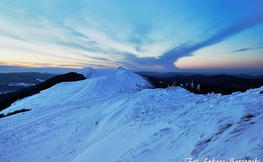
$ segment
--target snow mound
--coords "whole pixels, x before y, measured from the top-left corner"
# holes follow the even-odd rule
[[[120,67],[116,69],[94,69],[90,67],[85,67],[87,68],[84,68],[75,72],[79,73],[77,74],[82,74],[84,77],[89,78],[94,78],[98,77],[107,76],[114,74],[121,71],[129,71],[125,69],[126,68]]]
[[[80,74],[81,74],[89,80],[97,82],[98,81],[97,85],[97,89],[99,87],[105,89],[103,90],[108,90],[116,92],[127,93],[136,92],[146,88],[151,88],[151,86],[148,81],[147,81],[142,77],[122,67],[116,68],[118,69],[101,70],[97,70],[93,69],[90,67],[83,69],[79,71],[76,72]],[[92,80],[93,79],[97,79],[96,80]]]

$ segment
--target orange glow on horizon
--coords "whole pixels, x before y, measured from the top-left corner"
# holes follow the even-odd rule
[[[32,68],[46,68],[50,67],[55,68],[68,68],[81,69],[85,67],[80,66],[62,66],[54,64],[48,63],[38,63],[26,62],[10,61],[0,61],[0,65],[7,66],[18,66]]]
[[[120,66],[126,69],[131,70],[133,69],[131,68],[129,68],[122,65],[116,66],[108,66],[104,67],[98,66],[89,66],[89,64],[86,65],[88,66],[81,66],[73,65],[63,66],[58,64],[46,63],[38,63],[26,62],[10,61],[0,61],[0,65],[5,66],[15,66],[31,68],[67,68],[78,69],[82,69],[86,67],[90,67],[94,69],[102,69],[100,70],[107,69],[111,69],[118,68]]]

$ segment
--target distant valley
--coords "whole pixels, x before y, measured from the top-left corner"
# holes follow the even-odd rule
[[[44,82],[44,81],[53,77],[57,75],[55,74],[43,73],[27,72],[25,73],[0,73],[0,94],[3,94],[16,91],[20,89],[36,85],[37,84]]]
[[[192,92],[199,94],[205,94],[214,92],[215,93],[220,93],[224,95],[239,91],[244,92],[251,88],[260,88],[263,84],[263,75],[256,75],[256,76],[244,74],[234,75],[236,76],[223,74],[217,75],[208,75],[189,73],[163,73],[163,74],[147,72],[138,72],[136,73],[147,78],[155,87],[160,88],[165,88],[172,85],[181,86]],[[197,88],[199,84],[199,88]]]

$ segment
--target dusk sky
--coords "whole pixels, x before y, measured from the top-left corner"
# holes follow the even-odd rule
[[[75,68],[92,67],[96,69],[101,68],[116,68],[121,66],[134,71],[177,71],[191,69],[236,69],[263,70],[263,0],[257,0],[76,0],[72,1],[58,0],[47,0],[43,1],[31,0],[1,0],[0,5],[0,71],[4,72],[19,69],[43,68],[50,72],[56,68]]]

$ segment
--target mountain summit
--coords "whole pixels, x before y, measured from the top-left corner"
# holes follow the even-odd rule
[[[118,67],[117,69],[96,69],[96,70],[90,67],[85,67],[87,68],[84,68],[80,70],[76,71],[76,73],[82,74],[84,77],[89,78],[94,78],[98,77],[107,76],[114,74],[121,71],[129,71],[130,75],[136,76],[134,74],[136,73],[133,73],[126,69],[122,67]]]
[[[126,93],[139,91],[146,88],[152,88],[152,87],[149,82],[139,75],[132,72],[121,67],[120,67],[116,69],[106,69],[108,70],[102,69],[96,69],[96,70],[89,67],[90,68],[85,68],[78,71],[76,72],[80,74],[81,74],[89,80],[85,82],[94,82],[96,88],[101,87],[103,87],[104,90],[108,89],[109,90],[113,90],[117,92],[124,92]]]

